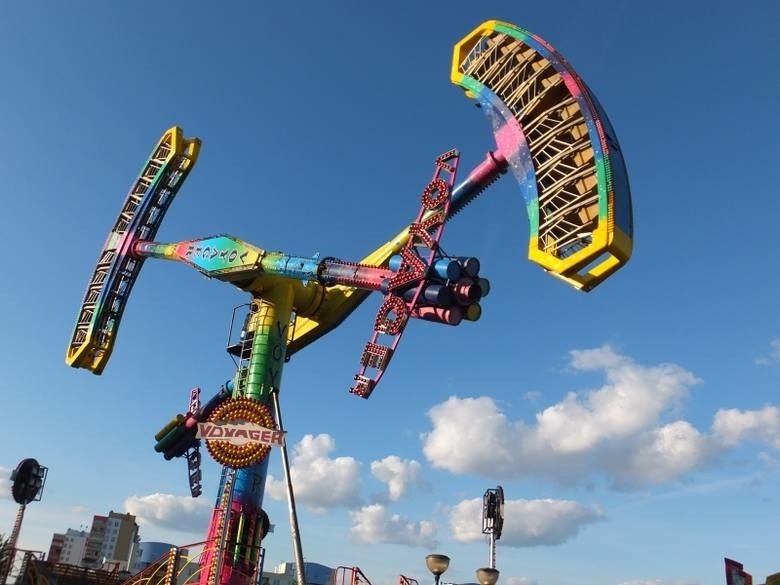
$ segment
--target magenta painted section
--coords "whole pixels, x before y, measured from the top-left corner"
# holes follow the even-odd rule
[[[502,153],[496,152],[489,155],[469,173],[467,180],[481,185],[495,177],[497,167],[506,167],[506,157],[504,157]]]
[[[236,471],[233,499],[227,530],[226,546],[220,553],[222,557],[219,579],[209,580],[210,569],[216,561],[215,554],[221,539],[220,525],[221,521],[221,503],[218,496],[207,535],[207,541],[215,544],[202,557],[199,585],[209,585],[209,581],[217,585],[249,585],[257,564],[261,537],[262,525],[258,520],[262,514],[262,498],[268,463],[268,457],[263,462],[252,467]],[[217,494],[223,494],[226,476],[224,472]],[[239,525],[243,530],[239,536]]]
[[[506,119],[501,127],[495,130],[494,135],[499,152],[505,160],[513,160],[518,154],[521,148],[526,145],[526,140],[519,122],[514,117]]]
[[[570,72],[566,71],[561,71],[560,74],[563,81],[569,91],[575,99],[580,99],[582,95],[582,92],[579,85],[575,79]]]

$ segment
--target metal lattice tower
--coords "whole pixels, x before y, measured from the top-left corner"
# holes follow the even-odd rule
[[[489,566],[492,570],[496,568],[496,542],[501,536],[504,518],[504,496],[503,489],[500,485],[495,489],[488,489],[485,493],[483,497],[482,533],[489,535],[490,546],[489,557]]]

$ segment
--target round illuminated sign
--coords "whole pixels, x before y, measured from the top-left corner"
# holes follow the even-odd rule
[[[246,441],[224,440],[224,433],[220,440],[214,439],[205,439],[207,448],[212,457],[220,464],[233,468],[245,468],[263,461],[270,451],[271,445],[246,439]],[[214,410],[208,420],[212,423],[230,423],[225,428],[248,423],[269,429],[276,429],[276,423],[273,416],[268,407],[253,399],[242,397],[228,400]],[[242,435],[240,430],[233,430],[233,437]],[[242,433],[249,437],[249,430]]]

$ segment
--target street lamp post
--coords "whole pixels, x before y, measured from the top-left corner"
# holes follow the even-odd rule
[[[440,585],[440,578],[443,573],[447,571],[450,561],[449,556],[438,554],[431,554],[426,557],[426,565],[430,572],[434,575],[435,581],[435,585]],[[500,574],[498,570],[492,567],[485,567],[476,570],[476,577],[479,585],[496,585]]]
[[[496,585],[499,577],[499,571],[492,567],[483,568],[477,569],[476,574],[477,580],[480,585]]]
[[[450,559],[448,556],[439,554],[431,554],[426,557],[426,565],[430,572],[434,575],[435,581],[435,585],[439,585],[440,577],[449,567]]]

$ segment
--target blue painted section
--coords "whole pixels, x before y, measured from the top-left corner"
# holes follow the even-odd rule
[[[262,508],[263,496],[267,474],[268,464],[271,454],[270,454],[259,464],[244,469],[236,470],[234,493],[234,502],[239,502],[243,504],[250,503],[256,505],[258,509]]]
[[[321,262],[318,258],[302,257],[283,254],[270,254],[261,261],[262,268],[268,273],[299,280],[310,281],[316,280]]]

